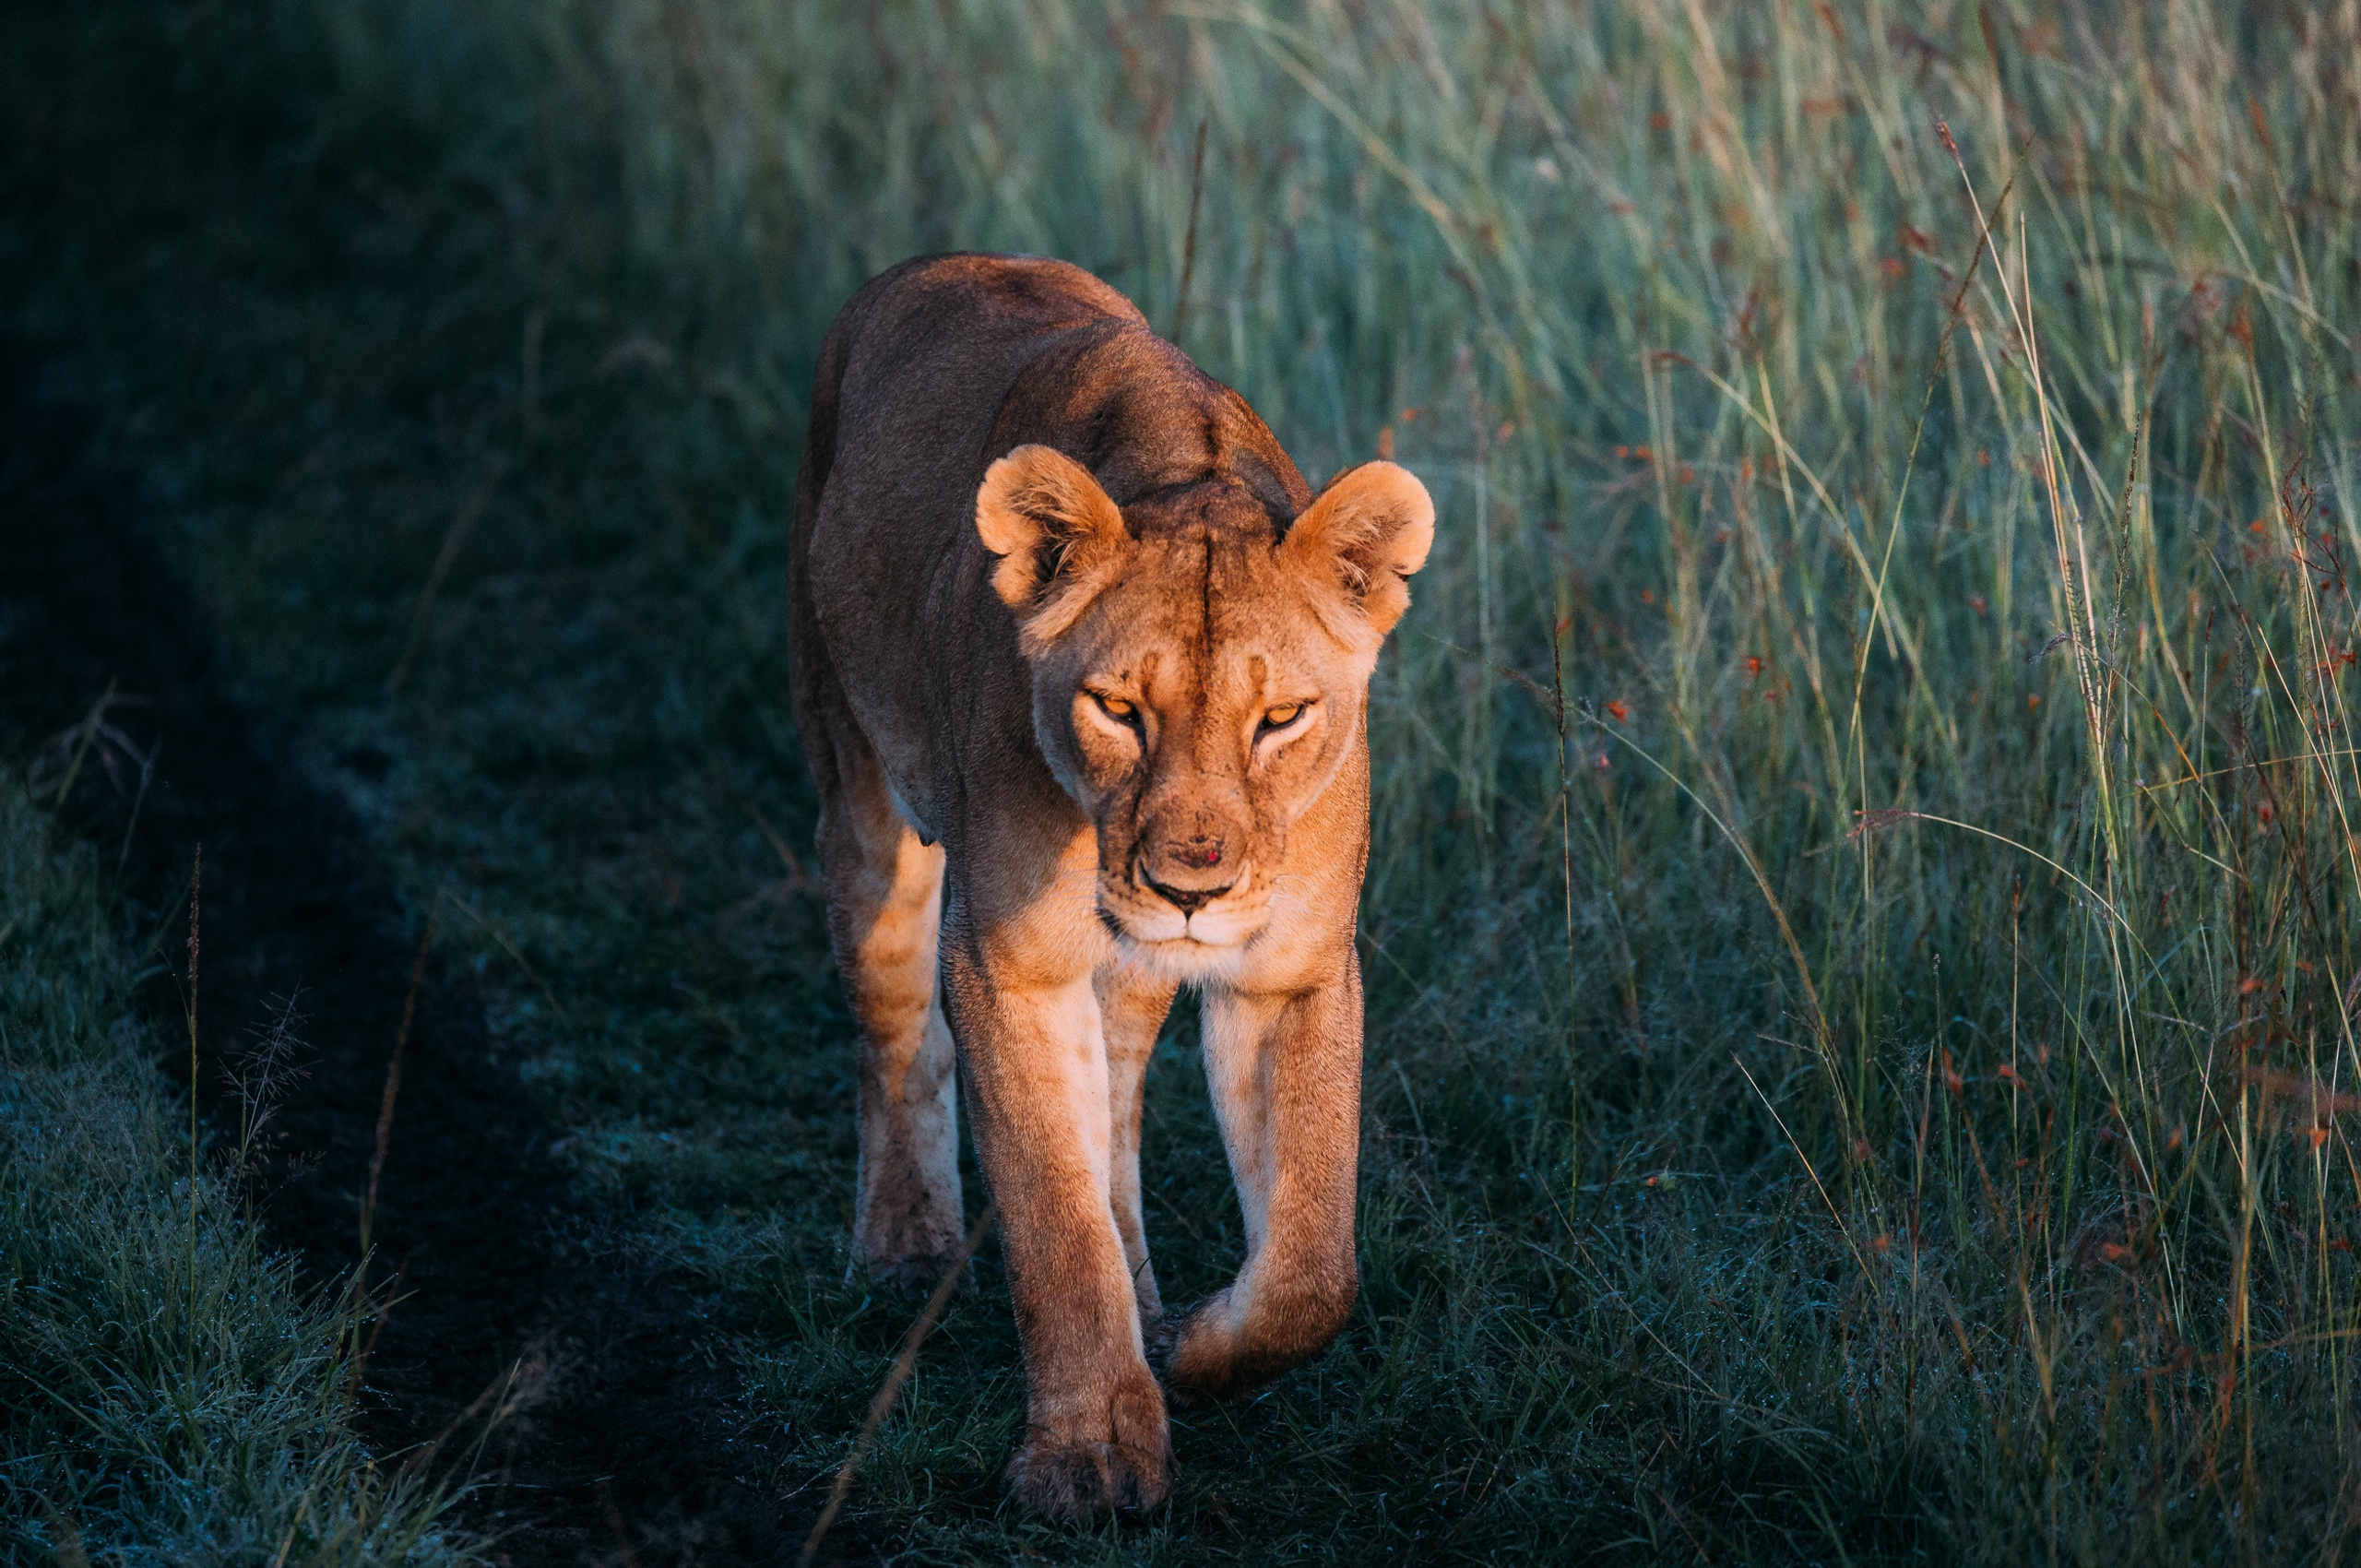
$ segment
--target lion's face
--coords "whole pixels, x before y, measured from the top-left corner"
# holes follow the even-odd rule
[[[1092,816],[1099,843],[1098,907],[1110,926],[1134,945],[1184,964],[1240,944],[1261,929],[1285,897],[1279,883],[1289,826],[1329,784],[1359,733],[1374,649],[1347,647],[1327,633],[1309,601],[1311,587],[1286,570],[1268,543],[1183,537],[1138,542],[1129,569],[1035,665],[1036,735],[1065,788]]]
[[[1099,916],[1134,955],[1180,979],[1220,970],[1287,906],[1288,831],[1335,778],[1361,733],[1369,682],[1382,638],[1408,604],[1403,580],[1423,563],[1432,533],[1432,506],[1418,480],[1391,464],[1369,464],[1339,477],[1275,541],[1261,505],[1216,481],[1121,514],[1084,469],[1049,448],[1031,445],[994,464],[979,496],[979,530],[1002,561],[993,583],[1014,611],[1033,677],[1036,739],[1061,784],[1092,818],[1097,839],[1097,900]]]

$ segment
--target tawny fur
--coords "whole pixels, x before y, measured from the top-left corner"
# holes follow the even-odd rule
[[[1353,932],[1368,840],[1367,686],[1432,537],[1432,505],[1415,477],[1386,462],[1349,469],[1316,497],[1244,400],[1199,372],[1112,289],[1068,265],[1029,258],[956,255],[906,263],[872,281],[842,311],[821,350],[789,554],[794,710],[820,796],[819,845],[836,956],[861,1029],[855,1265],[917,1281],[937,1274],[963,1235],[953,1092],[954,1041],[979,1156],[996,1201],[1027,1375],[1027,1435],[1009,1471],[1026,1503],[1057,1515],[1158,1503],[1170,1463],[1164,1397],[1144,1349],[1169,1343],[1166,1385],[1185,1397],[1240,1393],[1318,1352],[1340,1327],[1357,1291],[1353,1240],[1362,999]],[[1143,1228],[1137,1164],[1142,1072],[1178,983],[1203,989],[1207,1074],[1245,1218],[1249,1255],[1236,1280],[1175,1324],[1166,1323]]]

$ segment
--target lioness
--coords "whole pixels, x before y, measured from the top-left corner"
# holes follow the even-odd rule
[[[1343,1324],[1358,1288],[1353,1237],[1362,1004],[1354,926],[1368,844],[1367,689],[1382,638],[1402,615],[1432,538],[1433,505],[1417,478],[1386,461],[1349,469],[1316,496],[1244,399],[1203,374],[1117,291],[1074,267],[1038,258],[966,255],[911,260],[872,279],[842,310],[822,345],[795,507],[789,571],[794,712],[820,798],[818,838],[835,951],[860,1029],[855,1264],[917,1282],[937,1277],[963,1241],[953,1063],[963,1067],[975,1143],[997,1207],[1028,1382],[1027,1433],[1009,1472],[1022,1501],[1054,1516],[1159,1503],[1170,1454],[1164,1398],[1144,1350],[1169,1343],[1165,1384],[1186,1397],[1244,1391],[1318,1352]],[[1137,1165],[1144,1068],[1178,983],[1202,988],[1205,1064],[1247,1229],[1247,1261],[1234,1282],[1169,1326],[1147,1256]]]

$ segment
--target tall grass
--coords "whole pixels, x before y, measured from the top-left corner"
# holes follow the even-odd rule
[[[236,1173],[193,1148],[130,1004],[135,971],[105,881],[88,849],[65,845],[18,775],[0,787],[0,1561],[30,1563],[453,1564],[474,1560],[470,1547],[438,1523],[450,1496],[412,1466],[378,1467],[350,1429],[355,1372],[351,1316],[305,1294],[244,1209]]]
[[[613,226],[582,255],[587,272],[671,302],[697,351],[791,387],[831,301],[903,254],[967,245],[1052,252],[1097,268],[1169,324],[1211,371],[1243,389],[1311,471],[1392,451],[1430,479],[1444,510],[1437,556],[1381,682],[1377,833],[1364,922],[1372,1016],[1370,1322],[1423,1337],[1465,1333],[1467,1364],[1631,1350],[1682,1387],[1680,1436],[1793,1462],[1793,1504],[1844,1541],[1939,1538],[1958,1553],[2202,1556],[2237,1539],[2343,1549],[2361,1481],[2351,1435],[2355,1051],[2355,521],[2361,8],[1958,6],[1914,16],[1869,6],[891,6],[863,28],[825,8],[606,1],[547,12],[531,29],[551,85],[528,109],[552,182],[590,177]],[[1539,1477],[1581,1423],[1538,1418],[1557,1375],[1533,1364],[1482,1396],[1477,1445]],[[1210,148],[1192,264],[1184,257],[1193,133]],[[1518,1326],[1442,1327],[1477,1300]],[[607,161],[568,148],[587,125]]]
[[[1170,1515],[1071,1550],[1167,1557],[1299,1552],[2188,1561],[2347,1555],[2361,1498],[2353,1409],[2361,790],[2351,737],[2361,282],[2361,6],[1711,5],[899,3],[868,11],[730,0],[599,0],[457,8],[380,1],[274,12],[309,53],[310,168],[365,170],[386,253],[425,256],[415,315],[469,364],[472,423],[441,447],[518,474],[421,647],[415,710],[317,669],[408,666],[408,590],[328,612],[303,595],[425,573],[447,521],[356,536],[333,478],[252,530],[198,529],[192,545],[249,647],[357,733],[402,725],[422,779],[436,748],[670,763],[663,824],[566,764],[475,760],[479,778],[409,786],[463,825],[399,827],[404,852],[547,867],[628,820],[726,861],[743,771],[792,751],[743,739],[744,670],[775,675],[776,534],[811,354],[836,304],[872,271],[913,252],[968,246],[1052,252],[1100,271],[1256,405],[1311,476],[1388,452],[1425,476],[1443,508],[1436,552],[1378,680],[1376,831],[1362,929],[1370,1011],[1362,1307],[1336,1351],[1240,1414],[1190,1419]],[[519,992],[504,1026],[562,1088],[588,1176],[679,1215],[666,1245],[756,1301],[749,1429],[782,1431],[786,1485],[839,1459],[901,1327],[833,1282],[842,1141],[811,1130],[847,1042],[824,1002],[766,1058],[745,1034],[780,1023],[591,877],[486,896],[558,981],[611,1001],[561,1028]],[[1006,1323],[959,1306],[863,1475],[865,1524],[951,1559],[1049,1546],[993,1512],[1017,1403]],[[1209,1127],[1169,1059],[1155,1082],[1158,1257],[1204,1288],[1236,1253]],[[790,1176],[713,1177],[752,1066],[800,1075]],[[531,677],[580,707],[489,698],[546,621],[604,662]],[[642,1076],[656,1009],[681,990],[670,1068]],[[672,1112],[707,1163],[659,1153],[648,1120]],[[397,389],[433,378],[421,349],[376,374]],[[1192,152],[1207,148],[1190,257]]]

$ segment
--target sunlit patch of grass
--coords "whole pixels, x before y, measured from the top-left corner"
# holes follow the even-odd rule
[[[1857,5],[1749,7],[908,6],[856,26],[836,11],[705,0],[458,7],[288,8],[270,37],[295,89],[286,189],[184,151],[222,210],[297,228],[310,260],[262,267],[238,303],[121,322],[52,276],[32,298],[88,328],[89,383],[125,408],[123,439],[201,496],[184,547],[260,685],[303,701],[421,897],[451,874],[476,908],[486,1003],[621,1228],[737,1302],[749,1425],[787,1432],[781,1486],[825,1485],[908,1323],[842,1279],[852,1048],[813,897],[770,840],[801,853],[811,806],[784,715],[779,566],[801,386],[833,307],[869,272],[913,252],[971,245],[1062,254],[1176,319],[1198,125],[1208,148],[1183,346],[1254,402],[1311,475],[1390,449],[1442,503],[1437,552],[1378,681],[1376,837],[1362,928],[1370,1006],[1361,1307],[1335,1349],[1247,1407],[1181,1415],[1177,1501],[1157,1522],[1069,1539],[1014,1517],[996,1478],[1017,1410],[1014,1337],[988,1255],[881,1437],[848,1523],[950,1559],[1418,1554],[2151,1560],[2348,1550],[2361,1484],[2350,1424],[2356,1203],[2355,612],[2359,19],[2353,8],[1951,6],[1904,20]],[[1171,1300],[1216,1286],[1239,1252],[1220,1158],[1180,1030],[1152,1081],[1148,1220]],[[249,254],[230,223],[140,253],[209,278]],[[235,397],[199,404],[165,367],[203,363]],[[456,518],[490,493],[442,576]]]

